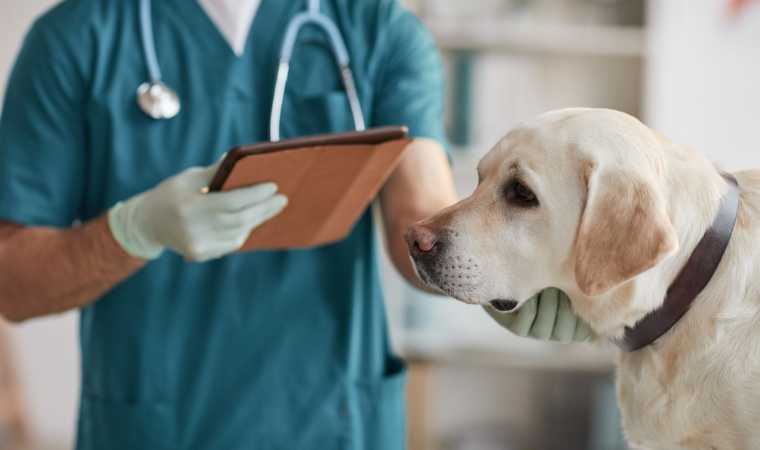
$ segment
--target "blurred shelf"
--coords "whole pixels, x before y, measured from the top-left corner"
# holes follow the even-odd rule
[[[597,56],[642,58],[645,54],[646,42],[645,28],[629,26],[552,24],[540,24],[504,19],[468,19],[429,18],[423,19],[443,50],[517,51],[524,52]]]
[[[514,369],[601,374],[608,373],[614,369],[614,350],[599,344],[569,344],[547,343],[529,339],[510,336],[504,339],[505,345],[498,346],[479,343],[466,343],[459,345],[453,344],[450,339],[437,343],[435,339],[406,337],[401,345],[400,354],[410,362],[422,362],[430,364],[454,366],[465,366],[502,369]]]

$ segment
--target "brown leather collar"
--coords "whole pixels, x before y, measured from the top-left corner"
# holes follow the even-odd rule
[[[623,338],[615,342],[623,351],[632,352],[649,345],[662,336],[676,324],[689,309],[696,298],[708,283],[716,270],[729,243],[737,217],[740,193],[736,179],[731,174],[722,174],[728,183],[728,190],[723,197],[717,214],[711,226],[705,233],[679,274],[668,289],[662,307],[648,314],[632,328],[626,328]]]

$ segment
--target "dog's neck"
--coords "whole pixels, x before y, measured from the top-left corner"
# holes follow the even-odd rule
[[[668,332],[684,316],[715,274],[731,239],[738,212],[739,200],[739,190],[736,178],[728,173],[722,176],[726,181],[727,187],[713,221],[698,243],[675,279],[668,288],[661,307],[649,313],[632,327],[626,328],[624,336],[615,343],[624,351],[633,352],[651,344]]]

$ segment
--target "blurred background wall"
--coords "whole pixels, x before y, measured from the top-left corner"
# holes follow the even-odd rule
[[[650,0],[646,6],[638,0],[407,0],[434,33],[445,57],[449,82],[447,120],[454,156],[456,179],[461,195],[469,194],[475,183],[474,164],[504,133],[520,121],[548,109],[567,106],[604,106],[631,112],[675,140],[693,146],[729,169],[760,167],[760,158],[754,133],[760,126],[760,58],[760,5],[749,0],[741,10],[729,10],[729,0]],[[583,346],[561,346],[531,342],[511,337],[485,317],[479,309],[414,292],[386,267],[385,284],[395,347],[411,361],[410,398],[410,449],[477,450],[621,450],[608,352]],[[30,427],[43,448],[68,449],[73,441],[79,372],[76,315],[71,313],[10,328],[13,362],[28,411]],[[0,5],[0,82],[4,83],[23,35],[35,16],[55,2],[51,0],[1,0]]]
[[[758,109],[760,98],[760,60],[757,56],[760,49],[760,6],[757,1],[733,2],[744,7],[732,13],[727,8],[728,1],[713,0],[693,2],[687,0],[665,1],[653,1],[649,3],[648,44],[644,101],[644,116],[653,125],[677,142],[687,144],[706,153],[715,161],[729,169],[760,168],[760,147],[756,133],[760,126],[760,116]]]

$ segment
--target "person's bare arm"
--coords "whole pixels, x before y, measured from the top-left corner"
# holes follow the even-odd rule
[[[25,227],[7,222],[0,222],[0,259],[3,263],[3,268],[0,272],[0,314],[9,320],[15,322],[81,307],[93,302],[102,294],[143,266],[144,260],[128,255],[114,239],[109,228],[107,218],[103,216],[78,227],[63,229],[40,227]]]
[[[385,231],[386,243],[391,260],[398,271],[413,285],[421,289],[427,290],[416,275],[408,253],[407,245],[404,236],[407,228],[412,224],[433,215],[440,210],[453,204],[458,200],[449,163],[444,150],[438,142],[428,139],[416,139],[411,143],[399,165],[387,182],[380,195]]]

